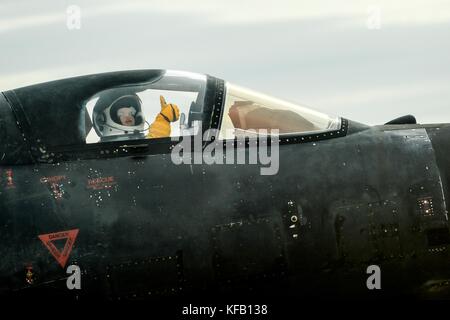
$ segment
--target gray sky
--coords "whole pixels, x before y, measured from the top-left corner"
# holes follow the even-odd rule
[[[205,0],[124,1],[104,0],[91,1],[43,0],[38,1],[2,0],[0,4],[0,91],[35,83],[84,74],[131,69],[174,69],[205,73],[290,101],[300,103],[332,115],[338,115],[369,124],[380,124],[405,114],[415,114],[420,123],[450,122],[450,1],[401,0],[387,1],[348,0],[316,1],[288,0],[267,1],[259,0],[229,0],[225,1]],[[71,4],[81,8],[81,29],[69,29],[67,9]]]

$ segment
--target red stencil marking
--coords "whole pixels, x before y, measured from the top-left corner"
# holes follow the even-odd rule
[[[79,229],[74,229],[72,230],[64,231],[53,233],[41,235],[38,236],[39,238],[47,248],[63,269],[66,264],[79,231]],[[58,250],[56,246],[53,243],[54,240],[67,239],[62,252]]]

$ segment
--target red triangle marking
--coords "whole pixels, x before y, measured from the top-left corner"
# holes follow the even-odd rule
[[[63,231],[54,233],[39,235],[39,238],[47,248],[63,269],[66,264],[79,231],[79,229],[72,229],[74,230]],[[67,240],[63,249],[61,253],[57,248],[52,242],[52,241],[61,239],[67,239]]]

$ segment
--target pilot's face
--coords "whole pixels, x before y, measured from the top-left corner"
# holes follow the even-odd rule
[[[135,117],[136,111],[134,108],[130,107],[124,107],[119,109],[118,108],[117,114],[118,118],[119,118],[122,125],[127,126],[134,126],[135,124]]]

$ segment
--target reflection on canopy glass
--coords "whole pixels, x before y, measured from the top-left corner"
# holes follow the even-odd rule
[[[280,135],[287,134],[305,134],[309,133],[336,130],[339,128],[339,119],[333,118],[319,112],[265,95],[227,83],[225,104],[221,126],[220,135],[221,139],[232,139],[237,136],[242,135],[249,135],[257,133],[269,133],[273,130],[278,130]]]

